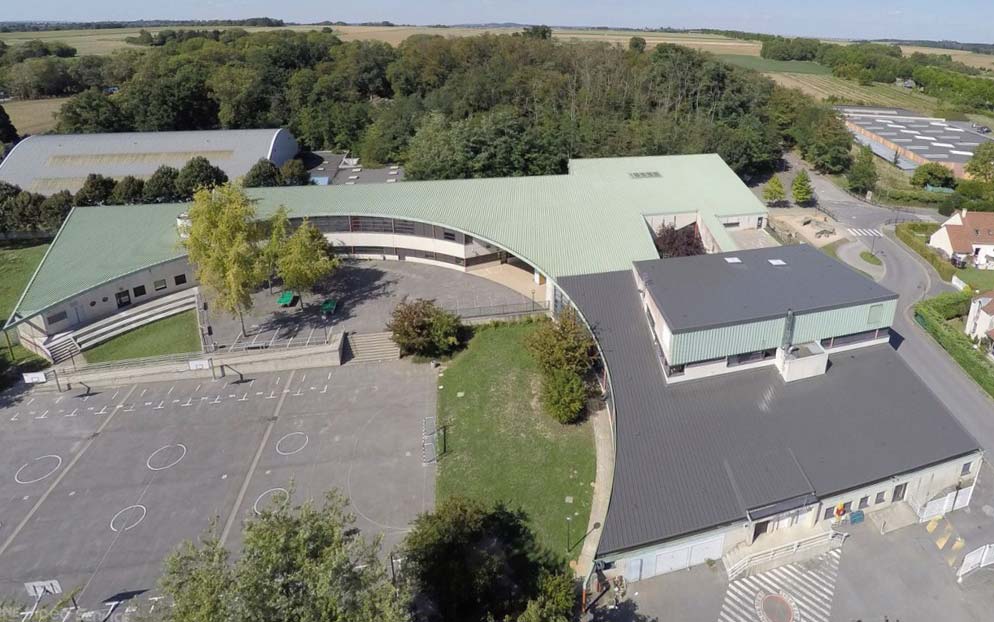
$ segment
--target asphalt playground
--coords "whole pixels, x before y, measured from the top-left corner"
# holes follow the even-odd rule
[[[77,587],[79,606],[93,608],[137,594],[154,595],[162,560],[183,540],[197,538],[213,521],[230,551],[240,546],[242,521],[270,503],[320,501],[328,490],[337,489],[348,498],[358,528],[369,538],[382,534],[384,556],[400,542],[411,520],[434,504],[434,467],[424,462],[422,453],[425,419],[436,415],[436,377],[430,366],[398,362],[263,374],[251,378],[140,384],[117,389],[67,392],[29,392],[0,405],[0,584],[0,600],[11,598],[30,603],[24,583],[57,580],[65,594]]]

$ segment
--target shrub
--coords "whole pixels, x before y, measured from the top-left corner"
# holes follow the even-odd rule
[[[927,245],[925,237],[929,236],[938,229],[938,225],[927,223],[902,223],[896,226],[896,234],[899,239],[933,266],[943,280],[949,281],[956,272],[955,267]]]
[[[82,186],[77,192],[75,196],[75,204],[78,206],[89,206],[102,205],[108,202],[115,187],[116,183],[114,179],[97,174],[88,174]]]
[[[686,226],[677,230],[672,226],[664,225],[657,230],[655,238],[655,245],[660,257],[680,257],[702,255],[706,252],[694,226]]]
[[[954,187],[956,182],[955,177],[951,169],[937,162],[931,162],[926,164],[919,166],[912,175],[910,183],[915,186],[922,188],[927,186],[951,188]]]
[[[311,181],[310,175],[302,161],[298,159],[291,159],[284,163],[280,168],[280,173],[283,180],[283,185],[292,186],[309,185]]]
[[[403,301],[392,312],[391,321],[386,325],[392,334],[391,338],[405,354],[412,354],[424,356],[439,356],[451,353],[459,344],[458,334],[462,326],[459,317],[441,308],[433,300],[417,299],[411,302]]]
[[[570,424],[578,421],[585,408],[587,394],[586,385],[580,376],[569,370],[555,370],[544,375],[543,380],[541,398],[544,407],[551,416],[561,423]]]
[[[970,337],[949,325],[946,320],[966,313],[959,313],[947,317],[946,314],[964,310],[964,305],[968,309],[970,298],[966,293],[949,293],[918,303],[915,307],[916,318],[921,326],[932,336],[961,367],[974,380],[990,395],[994,397],[994,366],[983,352],[975,348]]]
[[[593,363],[594,343],[588,331],[573,308],[568,306],[559,313],[556,322],[544,322],[528,339],[527,346],[535,358],[542,373],[548,375],[557,371],[568,371],[578,376],[583,376],[588,372]]]
[[[162,165],[146,180],[143,191],[143,198],[145,203],[165,203],[178,200],[179,196],[176,187],[176,181],[179,171],[172,167]]]
[[[144,184],[143,180],[130,175],[124,177],[118,181],[111,195],[110,200],[111,203],[120,205],[131,204],[139,204],[143,202]]]
[[[223,170],[213,165],[205,158],[201,156],[195,156],[189,160],[179,172],[175,180],[176,191],[181,198],[185,200],[191,199],[196,191],[201,188],[213,188],[221,185],[228,181],[227,176]]]
[[[275,187],[284,185],[284,180],[279,168],[271,161],[265,158],[261,158],[249,170],[244,177],[242,183],[243,187]]]

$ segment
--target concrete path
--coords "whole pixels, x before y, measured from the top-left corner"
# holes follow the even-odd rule
[[[584,542],[574,568],[575,576],[580,579],[585,579],[591,572],[601,532],[601,528],[605,521],[612,488],[615,462],[615,450],[612,420],[606,406],[590,415],[594,435],[596,458],[596,472],[590,514]]]
[[[845,263],[865,273],[878,282],[885,277],[886,271],[885,265],[874,265],[864,260],[860,255],[864,252],[869,252],[870,249],[861,242],[847,242],[840,245],[837,251],[837,256]]]

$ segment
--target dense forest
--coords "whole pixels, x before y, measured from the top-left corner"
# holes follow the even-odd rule
[[[523,34],[458,38],[414,35],[397,48],[375,41],[341,42],[330,30],[307,32],[280,31],[251,33],[236,29],[179,37],[154,47],[123,50],[106,57],[72,57],[35,43],[30,58],[19,47],[7,49],[0,61],[0,83],[19,97],[77,93],[61,110],[57,125],[60,132],[144,131],[287,126],[305,147],[354,151],[370,163],[404,162],[413,179],[562,173],[569,158],[582,157],[717,152],[741,175],[769,170],[780,158],[784,145],[824,135],[813,131],[813,124],[833,124],[832,117],[802,95],[784,96],[762,75],[722,63],[711,55],[672,45],[662,45],[650,51],[603,44],[553,41],[547,28],[533,28]]]

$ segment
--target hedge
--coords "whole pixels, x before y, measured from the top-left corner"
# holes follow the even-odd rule
[[[916,319],[919,323],[961,367],[974,380],[990,395],[994,397],[994,362],[981,350],[975,348],[971,339],[964,333],[946,323],[949,318],[965,315],[968,310],[971,298],[967,293],[947,293],[919,303],[915,306]]]
[[[940,228],[934,224],[917,222],[919,223],[902,223],[897,225],[896,232],[897,238],[913,250],[935,268],[941,278],[945,281],[950,281],[956,272],[956,267],[932,249],[922,240],[921,235],[930,235]]]

